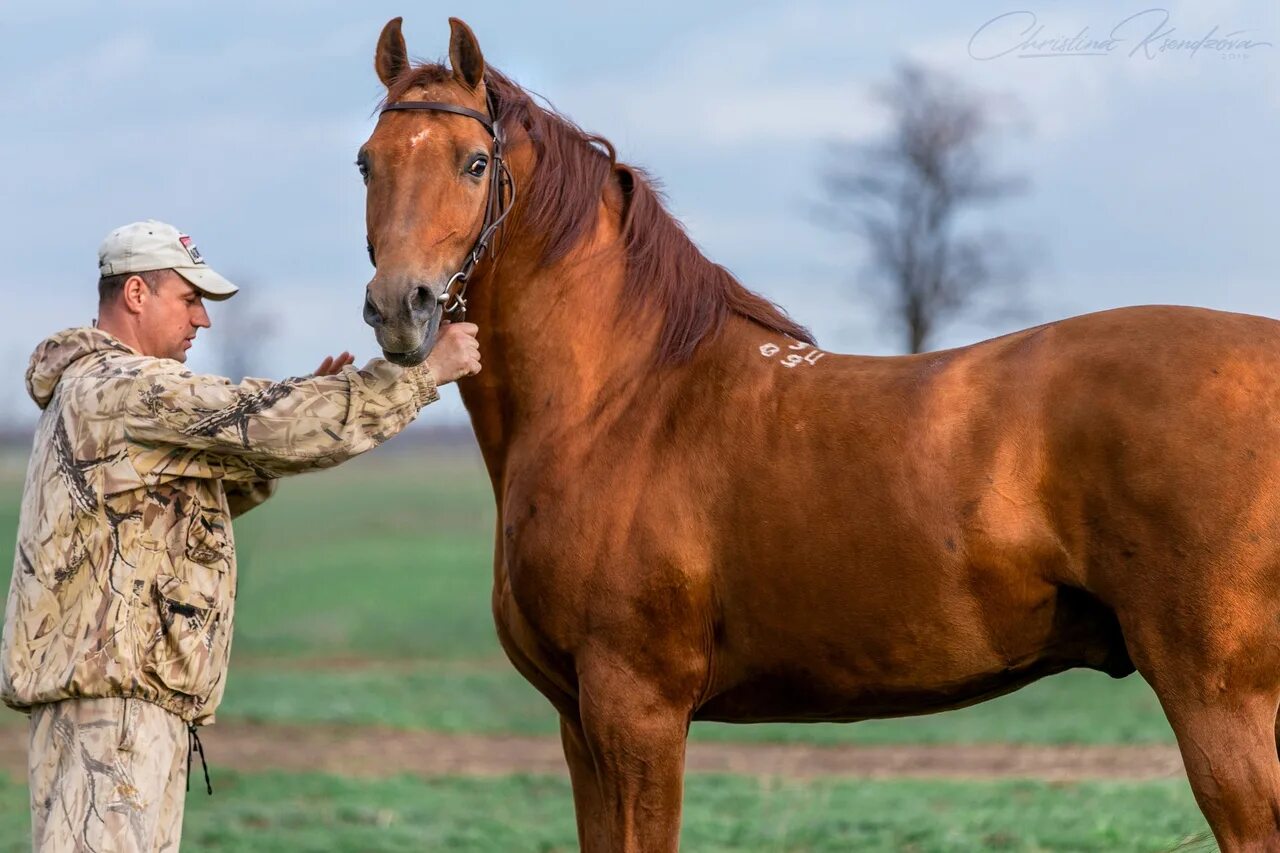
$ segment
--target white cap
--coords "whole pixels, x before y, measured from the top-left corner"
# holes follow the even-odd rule
[[[98,252],[100,275],[104,276],[167,269],[173,270],[212,300],[228,299],[238,291],[237,287],[208,267],[191,238],[171,225],[155,220],[145,220],[114,229],[103,241]]]

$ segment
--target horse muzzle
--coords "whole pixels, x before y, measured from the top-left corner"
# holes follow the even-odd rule
[[[372,284],[367,288],[363,312],[365,322],[374,329],[375,337],[387,360],[402,366],[410,366],[422,363],[434,344],[443,316],[443,309],[438,295],[425,284],[415,283],[388,299],[386,289],[380,294]]]

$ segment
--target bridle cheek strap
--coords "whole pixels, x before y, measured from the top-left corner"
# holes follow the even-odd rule
[[[514,179],[505,161],[502,130],[493,117],[496,113],[491,96],[487,94],[486,101],[489,115],[462,106],[444,102],[422,101],[401,101],[385,105],[379,113],[401,110],[416,110],[451,113],[474,119],[483,125],[490,135],[493,148],[484,218],[480,231],[461,268],[452,276],[438,299],[446,315],[453,314],[455,320],[464,320],[466,307],[465,294],[472,271],[483,257],[491,242],[514,205],[516,194]]]

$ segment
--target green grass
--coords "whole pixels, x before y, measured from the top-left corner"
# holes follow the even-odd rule
[[[6,557],[12,553],[16,542],[16,532],[23,480],[25,473],[25,455],[19,455],[13,450],[0,449],[0,550]],[[0,561],[0,578],[4,579],[6,592],[11,566]]]
[[[378,454],[353,461],[342,468],[284,481],[275,499],[239,520],[235,526],[241,566],[234,650],[238,656],[379,657],[430,659],[496,659],[501,656],[490,617],[493,518],[492,493],[478,460],[465,451],[458,455],[425,449],[420,452]]]
[[[1146,851],[1168,849],[1206,830],[1185,783],[1091,784],[900,782],[870,784],[830,780],[801,782],[693,775],[687,780],[681,849],[704,853],[723,851],[910,851],[1002,850],[1017,851]],[[192,850],[315,851],[571,851],[577,848],[568,782],[540,777],[355,780],[316,775],[267,774],[247,775],[218,771],[215,796],[194,793],[188,797],[183,844]],[[21,785],[0,780],[0,850],[28,850],[26,789]]]
[[[554,734],[557,726],[549,705],[507,664],[496,642],[489,606],[493,512],[488,480],[472,452],[413,448],[407,451],[381,451],[334,470],[285,481],[277,498],[235,523],[241,558],[236,634],[229,685],[220,715],[273,721],[369,723],[462,732]],[[1173,740],[1150,689],[1135,676],[1118,682],[1096,673],[1075,672],[1057,676],[993,702],[941,715],[843,725],[694,725],[694,737],[708,740],[885,743],[904,742],[1153,743]],[[0,553],[11,554],[21,483],[21,462],[11,457],[0,465]]]

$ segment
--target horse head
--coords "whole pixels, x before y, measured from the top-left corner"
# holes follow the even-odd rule
[[[500,221],[503,190],[500,135],[490,117],[483,57],[475,36],[465,23],[451,17],[450,69],[435,65],[435,75],[411,68],[398,16],[385,25],[376,48],[375,70],[388,92],[374,133],[359,150],[356,161],[367,187],[366,223],[369,254],[376,272],[367,286],[364,315],[387,359],[406,366],[421,362],[429,352],[446,312],[460,307],[461,290]]]

